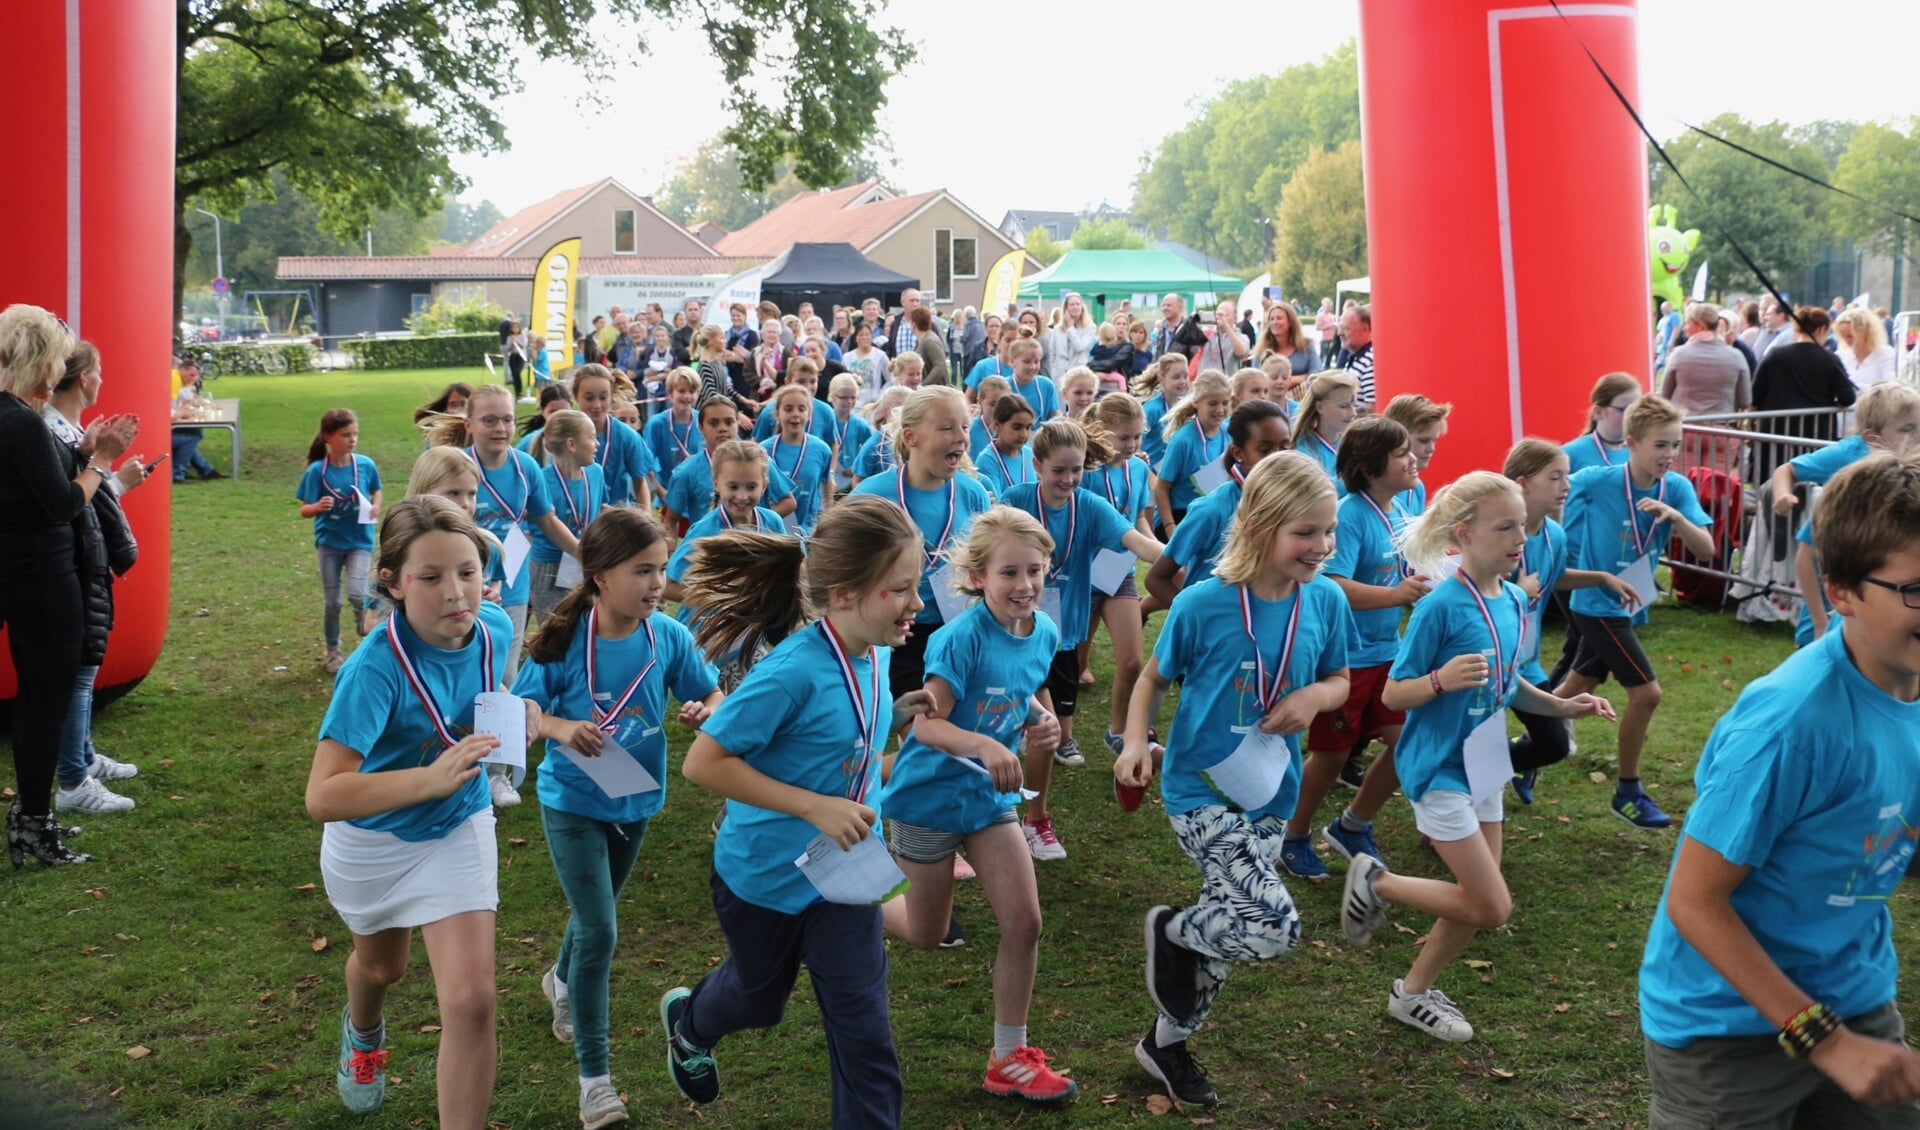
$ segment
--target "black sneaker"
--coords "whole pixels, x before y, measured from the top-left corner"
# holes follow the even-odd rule
[[[1363,784],[1367,765],[1361,761],[1356,753],[1349,756],[1340,771],[1337,780],[1340,785],[1357,790]]]
[[[965,945],[967,939],[966,932],[956,917],[950,916],[949,926],[946,936],[939,944],[939,948],[946,949],[958,948]]]
[[[1134,1052],[1136,1059],[1147,1073],[1165,1086],[1168,1094],[1176,1103],[1209,1106],[1216,1104],[1218,1097],[1197,1060],[1189,1053],[1185,1040],[1163,1047],[1155,1045],[1155,1032],[1151,1031],[1136,1044]]]
[[[1145,920],[1146,973],[1149,993],[1159,1010],[1176,1024],[1189,1024],[1198,1010],[1197,976],[1200,961],[1194,952],[1169,940],[1164,927],[1174,914],[1173,908],[1163,905],[1149,910]]]
[[[717,1066],[709,1050],[693,1048],[682,1040],[678,1034],[680,1021],[688,1007],[692,992],[684,987],[668,990],[661,999],[660,1012],[667,1043],[667,1061],[674,1084],[686,1098],[697,1104],[709,1104],[717,1099],[719,1092]]]

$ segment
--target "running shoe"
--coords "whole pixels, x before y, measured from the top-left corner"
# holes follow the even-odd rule
[[[1145,920],[1146,977],[1150,995],[1161,1012],[1177,1025],[1185,1025],[1192,1020],[1199,1008],[1197,982],[1200,960],[1195,952],[1168,939],[1165,928],[1176,912],[1170,907],[1163,905],[1150,909]]]
[[[1361,855],[1367,855],[1384,863],[1384,859],[1371,834],[1372,827],[1371,822],[1359,832],[1349,831],[1342,826],[1341,819],[1337,818],[1322,831],[1324,840],[1333,850],[1349,861]]]
[[[1390,1016],[1445,1042],[1461,1043],[1471,1039],[1474,1031],[1457,1005],[1435,987],[1422,994],[1406,994],[1401,980],[1396,979],[1389,998],[1388,1011]]]
[[[1344,881],[1341,905],[1341,922],[1346,937],[1351,945],[1362,946],[1369,942],[1373,932],[1387,923],[1386,904],[1374,890],[1372,881],[1375,875],[1386,870],[1374,856],[1360,853],[1352,859]]]
[[[1055,834],[1049,816],[1042,816],[1035,820],[1022,820],[1022,826],[1032,858],[1037,861],[1053,861],[1066,859],[1068,853]]]
[[[1075,739],[1070,737],[1060,743],[1053,754],[1054,759],[1057,764],[1067,767],[1082,767],[1085,763],[1085,756],[1079,748]]]
[[[1655,830],[1669,828],[1673,820],[1645,793],[1636,788],[1632,791],[1617,790],[1612,800],[1611,810],[1614,814],[1637,828]]]
[[[570,998],[556,996],[557,975],[555,967],[548,970],[542,977],[541,986],[543,995],[550,1004],[552,1011],[551,1029],[555,1037],[563,1043],[571,1043],[575,1040]]]
[[[1078,1090],[1077,1083],[1048,1066],[1049,1057],[1038,1048],[1023,1045],[1001,1060],[990,1058],[983,1085],[988,1093],[1003,1097],[1016,1097],[1034,1101],[1056,1101],[1072,1097]]]
[[[349,1007],[343,1006],[336,1085],[341,1098],[351,1113],[364,1114],[378,1110],[383,1102],[389,1053],[384,1046],[384,1034],[379,1047],[363,1048],[353,1038]]]
[[[1537,782],[1539,769],[1529,769],[1515,773],[1511,781],[1512,788],[1517,799],[1524,805],[1533,805],[1533,790]]]
[[[1213,1106],[1218,1100],[1217,1094],[1210,1084],[1202,1067],[1187,1049],[1186,1040],[1162,1047],[1156,1044],[1155,1032],[1150,1030],[1134,1049],[1136,1059],[1149,1075],[1164,1086],[1170,1098],[1182,1105]]]
[[[667,1041],[667,1061],[672,1079],[679,1091],[689,1100],[698,1104],[710,1104],[720,1095],[717,1066],[709,1050],[696,1048],[686,1042],[679,1034],[679,1024],[689,1005],[692,991],[678,986],[663,995],[660,1005],[661,1020]]]
[[[1283,839],[1278,859],[1282,867],[1291,875],[1313,882],[1321,882],[1329,877],[1330,871],[1314,849],[1310,835]]]

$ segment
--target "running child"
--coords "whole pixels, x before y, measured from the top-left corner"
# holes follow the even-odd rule
[[[1504,793],[1511,767],[1470,767],[1465,749],[1483,725],[1496,748],[1505,746],[1505,707],[1561,718],[1614,717],[1607,701],[1585,694],[1556,699],[1521,680],[1518,669],[1527,629],[1526,594],[1504,577],[1517,565],[1526,543],[1525,506],[1518,485],[1492,472],[1471,472],[1444,489],[1407,533],[1405,554],[1411,567],[1434,575],[1451,546],[1459,550],[1459,570],[1416,605],[1384,691],[1385,705],[1408,713],[1396,756],[1398,771],[1421,833],[1428,837],[1456,883],[1391,873],[1373,854],[1355,853],[1347,871],[1341,903],[1341,923],[1349,943],[1361,947],[1386,921],[1387,905],[1404,905],[1435,916],[1435,924],[1405,976],[1395,981],[1388,997],[1388,1015],[1442,1041],[1465,1042],[1474,1032],[1459,1007],[1435,983],[1479,929],[1495,929],[1507,922],[1513,901],[1500,869]]]
[[[1574,474],[1593,466],[1618,466],[1627,456],[1624,420],[1626,411],[1644,394],[1638,378],[1623,372],[1612,372],[1604,375],[1597,380],[1590,393],[1590,405],[1583,433],[1563,446],[1570,459],[1571,470]]]
[[[1338,454],[1344,435],[1357,416],[1356,401],[1359,388],[1358,380],[1344,370],[1327,370],[1309,377],[1294,422],[1294,448],[1314,459],[1333,482],[1337,493],[1343,497],[1349,489],[1338,470]]]
[[[1301,777],[1300,735],[1320,711],[1338,708],[1347,696],[1347,606],[1339,590],[1319,575],[1336,538],[1334,489],[1316,465],[1298,453],[1282,453],[1260,462],[1251,473],[1217,573],[1176,597],[1132,700],[1123,752],[1113,768],[1118,788],[1145,789],[1154,771],[1149,729],[1174,681],[1182,682],[1159,788],[1178,843],[1201,872],[1201,897],[1188,907],[1155,906],[1146,918],[1147,984],[1160,1016],[1134,1049],[1137,1061],[1180,1104],[1212,1105],[1218,1096],[1187,1047],[1187,1039],[1202,1028],[1235,962],[1265,962],[1285,956],[1299,943],[1299,916],[1273,861],[1274,843],[1293,808]],[[1237,756],[1263,770],[1227,793],[1215,770]]]
[[[1086,480],[1139,534],[1151,537],[1148,518],[1152,505],[1149,482],[1152,474],[1140,450],[1145,427],[1144,412],[1132,395],[1116,391],[1100,399],[1093,410],[1094,419],[1106,433],[1111,454],[1105,466],[1087,472]],[[1144,663],[1143,642],[1145,615],[1133,568],[1129,567],[1110,594],[1096,585],[1092,595],[1092,615],[1089,626],[1089,641],[1082,644],[1079,660],[1084,685],[1091,674],[1090,637],[1098,623],[1106,626],[1114,663],[1110,695],[1110,716],[1103,740],[1117,757],[1132,692]]]
[[[1260,461],[1291,446],[1291,433],[1282,408],[1270,400],[1256,399],[1236,407],[1226,423],[1228,441],[1221,459],[1228,479],[1194,504],[1144,582],[1161,607],[1169,607],[1178,592],[1208,578],[1224,545],[1225,536],[1238,510],[1245,478]]]
[[[319,860],[329,900],[354,937],[345,970],[347,1001],[341,1016],[336,1088],[350,1111],[367,1114],[382,1105],[389,1057],[382,1011],[387,989],[408,970],[412,930],[420,929],[434,977],[441,1027],[436,1075],[439,1126],[476,1130],[483,1128],[496,1072],[494,936],[499,892],[495,822],[477,762],[500,746],[495,736],[473,733],[476,695],[500,690],[512,631],[506,613],[482,599],[482,564],[491,540],[452,503],[432,495],[399,501],[382,525],[376,582],[396,606],[375,645],[361,648],[342,666],[322,725],[304,800],[310,817],[325,824]],[[540,711],[527,703],[528,732],[539,727]]]
[[[1023,398],[1036,415],[1036,422],[1051,419],[1060,412],[1060,399],[1058,390],[1051,378],[1041,375],[1044,351],[1041,342],[1033,338],[1022,338],[1014,343],[1009,353],[1009,362],[1013,368],[1010,384],[1012,391]]]
[[[849,373],[841,373],[830,384],[829,399],[833,412],[832,420],[833,436],[832,440],[834,489],[836,494],[843,493],[853,485],[855,462],[861,449],[874,432],[871,422],[855,410],[860,386],[858,378]]]
[[[910,351],[890,360],[889,375],[894,383],[905,388],[910,392],[922,386],[924,375],[924,361],[918,353]]]
[[[1086,412],[1098,399],[1099,383],[1098,376],[1087,366],[1074,366],[1063,375],[1058,387],[1063,402],[1062,417],[1078,421],[1082,420]]]
[[[1151,467],[1157,471],[1167,445],[1163,419],[1172,407],[1186,398],[1192,386],[1187,370],[1187,360],[1182,354],[1167,354],[1154,361],[1133,383],[1133,395],[1141,400],[1145,421],[1142,445]]]
[[[1617,786],[1609,810],[1635,827],[1650,829],[1668,828],[1673,820],[1646,794],[1640,779],[1642,755],[1650,722],[1663,692],[1633,627],[1648,620],[1646,602],[1653,588],[1652,574],[1672,532],[1690,551],[1703,559],[1712,555],[1711,517],[1701,508],[1691,482],[1672,468],[1681,450],[1683,412],[1661,396],[1641,397],[1625,414],[1628,457],[1622,466],[1593,466],[1572,475],[1565,522],[1576,567],[1622,576],[1641,594],[1642,600],[1630,613],[1612,593],[1585,588],[1572,594],[1568,619],[1581,638],[1569,673],[1553,692],[1563,698],[1594,690],[1610,673],[1627,691],[1628,700],[1619,725]]]
[[[308,452],[309,463],[296,491],[301,517],[311,519],[323,592],[324,668],[330,673],[339,672],[344,661],[340,630],[343,573],[345,577],[345,601],[352,606],[356,631],[363,637],[370,631],[371,608],[367,577],[381,501],[381,479],[373,459],[356,453],[359,430],[357,417],[348,409],[331,409],[324,413]]]
[[[452,502],[468,517],[477,521],[477,502],[482,489],[480,468],[463,450],[451,447],[431,447],[416,459],[410,471],[403,497],[422,495],[436,495]],[[499,546],[493,546],[487,556],[483,576],[483,598],[497,605],[501,603],[504,580],[504,567]]]
[[[1920,1092],[1920,1057],[1907,1045],[1896,999],[1902,965],[1894,949],[1890,901],[1914,853],[1914,810],[1920,789],[1920,661],[1914,644],[1920,625],[1920,464],[1910,455],[1875,454],[1835,475],[1814,512],[1814,538],[1839,627],[1748,686],[1716,725],[1695,769],[1696,794],[1639,969],[1639,1006],[1652,1094],[1649,1127],[1696,1125],[1706,1113],[1756,1126],[1913,1126]]]
[[[649,478],[659,472],[651,453],[639,434],[629,424],[614,417],[614,375],[604,365],[588,364],[576,369],[572,378],[573,393],[580,411],[591,421],[596,435],[595,460],[604,475],[607,505],[620,505],[633,502],[643,511],[651,507]]]
[[[894,466],[896,461],[894,442],[898,429],[898,412],[911,394],[910,390],[898,385],[890,385],[864,410],[873,432],[864,443],[854,462],[855,486],[861,480],[872,477]]]
[[[1416,476],[1427,468],[1435,453],[1439,439],[1446,434],[1452,405],[1448,403],[1437,403],[1419,394],[1399,394],[1389,401],[1383,414],[1399,423],[1408,431],[1416,464]],[[1428,491],[1425,481],[1416,477],[1415,487],[1396,498],[1409,519],[1417,518],[1426,510]]]
[[[1223,425],[1231,411],[1232,393],[1230,382],[1219,370],[1204,370],[1193,380],[1190,393],[1167,413],[1161,425],[1167,444],[1155,472],[1151,487],[1159,518],[1158,527],[1170,541],[1193,502],[1218,484],[1218,462],[1225,452],[1227,437]],[[1203,485],[1197,481],[1204,476],[1209,480]]]
[[[721,1079],[711,1050],[728,1033],[778,1024],[801,964],[806,964],[827,1035],[834,1127],[900,1126],[904,1089],[891,1033],[881,908],[828,902],[794,862],[818,836],[845,850],[881,833],[877,808],[880,751],[890,731],[905,726],[928,702],[924,689],[898,698],[888,695],[890,650],[906,642],[921,604],[923,535],[900,507],[856,494],[828,510],[805,551],[797,539],[733,530],[704,541],[700,572],[725,587],[691,594],[705,608],[699,639],[750,654],[766,633],[788,632],[708,718],[685,758],[686,779],[728,800],[713,850],[712,901],[730,952],[694,989],[671,988],[660,1002],[672,1081],[689,1100],[706,1105],[719,1097]],[[957,390],[936,386],[909,403],[910,444],[934,415],[948,416],[955,451],[965,437],[964,402]],[[814,608],[825,613],[818,623],[800,628]]]
[[[790,532],[780,514],[761,505],[772,469],[766,450],[746,440],[728,440],[711,449],[715,493],[712,507],[704,516],[690,525],[672,553],[664,569],[666,599],[677,603],[676,619],[687,625],[696,622],[695,609],[688,601],[682,584],[697,545],[704,539],[727,530],[744,529],[773,534]]]
[[[662,520],[667,529],[681,536],[712,509],[715,491],[713,459],[718,446],[739,438],[737,411],[730,400],[709,396],[698,404],[696,414],[704,439],[702,457],[686,459],[675,472],[663,505]],[[768,476],[767,493],[770,508],[783,516],[793,513],[797,505],[791,484],[775,471]]]
[[[530,455],[543,467],[546,462],[540,440],[546,420],[554,411],[573,407],[572,397],[566,382],[556,382],[540,390],[536,412],[521,418],[517,427],[520,438],[513,444],[515,448]]]
[[[601,467],[595,459],[598,442],[592,423],[583,413],[570,410],[555,413],[546,426],[544,444],[553,461],[540,472],[543,489],[552,502],[554,515],[575,543],[571,551],[549,539],[539,525],[530,530],[529,575],[531,623],[537,628],[574,584],[561,581],[563,563],[577,569],[580,563],[578,539],[606,504],[606,484]]]
[[[818,383],[818,366],[810,357],[799,356],[788,362],[781,387],[801,387],[807,394],[806,432],[828,444],[832,442],[834,413],[831,405],[816,398]],[[774,410],[774,401],[779,389],[769,396],[754,426],[753,439],[757,442],[763,442],[773,437],[780,427],[778,415]]]
[[[1059,636],[1058,626],[1039,610],[1052,538],[1029,513],[998,505],[980,515],[947,558],[965,591],[982,599],[933,634],[926,649],[926,691],[931,701],[904,742],[883,792],[890,849],[912,886],[884,906],[887,929],[921,949],[934,949],[948,938],[952,920],[955,852],[964,847],[996,916],[1001,939],[993,964],[992,1048],[983,1085],[992,1094],[1045,1102],[1072,1097],[1078,1086],[1049,1066],[1046,1054],[1029,1043],[1027,1027],[1037,965],[1042,922],[1032,858],[1016,824],[1023,771],[1016,749],[1031,728],[1031,745],[1050,749],[1054,742],[1045,687]]]
[[[542,991],[551,1005],[553,1035],[574,1047],[579,1072],[579,1119],[588,1130],[627,1121],[628,1111],[610,1077],[608,1055],[610,970],[618,938],[617,904],[653,816],[663,807],[667,777],[666,695],[673,692],[680,724],[697,730],[721,699],[715,671],[682,624],[655,614],[661,601],[668,544],[663,529],[651,515],[619,506],[597,516],[580,539],[583,577],[536,632],[514,691],[543,709],[538,737],[547,740],[537,786],[545,839],[570,912],[555,964],[542,977]],[[656,784],[652,789],[613,797],[587,774],[581,761],[617,751],[636,759]]]
[[[982,380],[974,391],[974,411],[969,440],[971,453],[976,463],[985,456],[985,449],[991,442],[991,423],[994,406],[1000,398],[1010,392],[1010,386],[1005,378],[997,376],[988,376]]]
[[[777,391],[762,416],[777,419],[779,432],[761,444],[771,462],[790,483],[795,506],[788,526],[803,535],[810,533],[824,509],[831,505],[835,494],[832,473],[834,457],[830,445],[808,431],[812,421],[823,421],[830,436],[833,432],[831,411],[822,406],[817,411],[812,392],[812,377],[804,384],[788,384]],[[808,359],[803,357],[790,364],[791,368]]]
[[[1384,703],[1382,695],[1398,647],[1402,610],[1428,593],[1433,580],[1411,569],[1400,548],[1406,518],[1394,498],[1414,484],[1414,461],[1406,429],[1384,417],[1373,417],[1354,425],[1342,438],[1337,467],[1348,493],[1339,504],[1339,539],[1326,567],[1329,577],[1347,596],[1352,612],[1348,648],[1352,667],[1347,702],[1315,719],[1309,734],[1299,804],[1290,820],[1281,860],[1290,873],[1317,883],[1330,873],[1312,845],[1313,821],[1329,790],[1370,742],[1377,740],[1385,747],[1358,781],[1359,796],[1323,833],[1329,847],[1350,860],[1359,855],[1380,856],[1371,834],[1371,820],[1395,789],[1393,755],[1404,715]]]
[[[1076,712],[1080,670],[1077,647],[1089,632],[1093,563],[1101,551],[1129,553],[1150,563],[1158,559],[1165,547],[1138,529],[1101,496],[1080,486],[1087,467],[1102,468],[1111,458],[1104,431],[1095,424],[1090,430],[1069,419],[1045,422],[1034,435],[1033,449],[1039,480],[1009,488],[1001,501],[1033,515],[1055,542],[1044,578],[1041,606],[1060,628],[1059,650],[1054,656],[1045,688],[1061,731],[1056,749],[1045,752],[1030,746],[1026,758],[1027,787],[1036,792],[1022,826],[1034,859],[1057,860],[1067,857],[1050,819],[1048,797],[1054,762],[1073,768],[1086,763],[1074,737],[1072,720]]]
[[[656,465],[656,478],[664,504],[665,492],[676,469],[690,457],[704,450],[705,442],[700,432],[694,411],[700,392],[699,376],[691,368],[679,367],[668,372],[664,383],[667,399],[667,409],[651,416],[646,423],[642,436]]]
[[[984,458],[977,463],[980,477],[996,498],[1003,496],[1011,486],[1033,482],[1035,474],[1033,455],[1028,445],[1035,423],[1035,412],[1024,398],[1015,392],[998,397],[993,406],[993,425],[990,444],[984,449]]]
[[[1253,401],[1264,401],[1277,402],[1271,377],[1261,368],[1248,367],[1237,370],[1231,377],[1232,402],[1234,409]]]

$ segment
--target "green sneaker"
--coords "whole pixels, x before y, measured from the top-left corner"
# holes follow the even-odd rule
[[[695,1048],[682,1039],[679,1033],[679,1024],[689,1005],[691,991],[685,988],[676,988],[668,991],[661,999],[660,1012],[667,1043],[667,1060],[671,1076],[676,1086],[685,1097],[697,1104],[710,1104],[720,1095],[717,1066],[708,1049]]]
[[[374,1112],[382,1106],[389,1053],[384,1046],[368,1049],[359,1047],[353,1039],[349,1009],[343,1006],[336,1085],[343,1102],[352,1113],[361,1114]]]

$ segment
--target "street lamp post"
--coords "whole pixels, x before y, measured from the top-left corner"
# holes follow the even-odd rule
[[[196,211],[211,218],[214,222],[216,241],[216,277],[225,278],[223,255],[221,218],[208,210],[196,207]],[[228,297],[225,293],[218,296],[220,315],[220,336],[224,340],[227,328]]]

